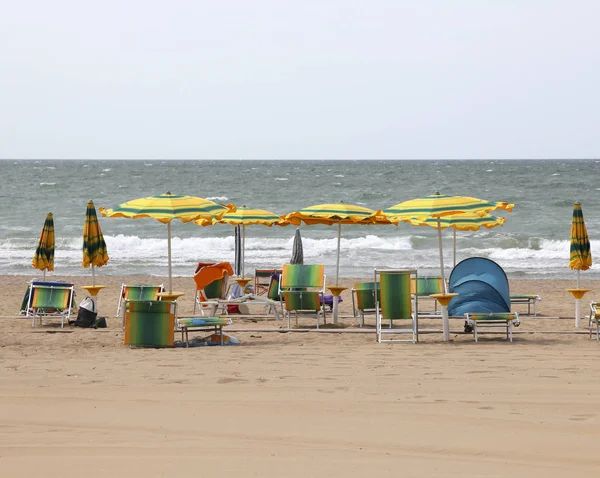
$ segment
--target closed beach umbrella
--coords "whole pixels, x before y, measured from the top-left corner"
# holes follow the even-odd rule
[[[301,236],[299,227],[295,232],[294,241],[293,239],[292,255],[290,260],[290,264],[298,264],[302,265],[304,263],[303,254],[303,249]]]
[[[391,223],[388,220],[375,217],[375,211],[371,209],[360,206],[340,202],[333,204],[322,204],[311,206],[288,214],[283,218],[293,224],[298,225],[302,222],[308,225],[319,224],[331,225],[338,224],[337,248],[336,271],[336,286],[339,282],[339,273],[341,230],[342,224],[373,224],[377,222]]]
[[[492,202],[476,198],[459,196],[447,196],[436,193],[432,195],[403,202],[376,213],[377,216],[382,216],[395,223],[402,222],[410,222],[419,225],[427,220],[435,222],[438,233],[438,240],[440,260],[440,270],[445,292],[448,292],[444,274],[442,239],[442,219],[446,216],[452,216],[465,214],[482,217],[486,214],[497,209],[503,209],[511,212],[514,205],[506,202]]]
[[[196,220],[195,223],[202,226],[207,226],[219,223],[232,225],[237,227],[241,225],[241,256],[240,261],[242,278],[244,276],[245,254],[245,228],[249,225],[263,225],[269,227],[274,225],[283,226],[290,224],[276,214],[266,210],[249,208],[245,206],[237,207],[229,205],[230,210],[220,216],[209,220],[205,219]]]
[[[471,213],[460,214],[444,216],[439,218],[439,226],[442,230],[448,228],[453,228],[454,260],[454,265],[456,265],[456,231],[476,231],[482,228],[490,229],[502,225],[506,222],[506,218],[494,216],[489,214],[481,216]],[[411,224],[421,226],[429,226],[438,229],[438,218],[431,217],[423,221],[416,219],[410,220]]]
[[[228,209],[209,200],[197,197],[180,195],[173,195],[169,191],[165,194],[136,199],[124,203],[113,209],[100,208],[102,215],[108,217],[122,217],[135,219],[142,218],[153,218],[167,225],[168,241],[168,261],[169,293],[172,293],[171,243],[171,221],[175,219],[185,222],[189,222],[203,218],[210,220],[214,217],[223,214]]]
[[[32,266],[37,269],[43,271],[43,278],[45,281],[46,270],[50,271],[54,271],[54,258],[55,242],[53,216],[52,213],[48,213],[40,236],[32,262]]]
[[[103,266],[107,264],[109,260],[106,244],[104,240],[98,220],[94,203],[90,200],[87,205],[86,214],[83,232],[83,256],[82,267],[86,268],[91,266],[92,270],[92,285],[95,285],[95,275],[94,268]]]
[[[571,232],[569,268],[577,271],[577,289],[580,289],[580,271],[589,269],[592,264],[592,258],[590,244],[586,228],[580,203],[576,202],[573,209]],[[585,292],[582,294],[572,292],[576,300],[576,309],[575,326],[579,327],[581,315],[581,298]]]
[[[241,226],[237,225],[234,229],[234,244],[235,256],[234,271],[237,276],[241,275],[242,265],[242,251],[241,230]]]

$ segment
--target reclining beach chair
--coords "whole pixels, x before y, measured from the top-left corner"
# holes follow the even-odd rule
[[[282,271],[281,269],[256,269],[254,279],[254,294],[258,296],[262,295],[269,296],[269,293],[271,286],[273,274],[277,274],[281,275]]]
[[[124,315],[125,319],[124,340],[125,345],[145,347],[173,347],[174,341],[176,302],[167,301],[127,300],[124,307],[125,311]]]
[[[125,300],[159,300],[158,294],[164,291],[164,285],[162,284],[157,285],[149,284],[133,284],[129,285],[122,282],[117,310],[116,317],[120,317],[121,311]]]
[[[590,311],[588,327],[589,327],[589,336],[591,340],[593,330],[595,327],[596,337],[597,341],[600,341],[600,303],[595,301],[590,303]]]
[[[196,293],[194,303],[194,315],[198,306],[202,315],[205,315],[205,310],[209,311],[208,316],[214,316],[219,308],[227,315],[227,300],[228,281],[229,277],[233,275],[233,269],[228,262],[215,263],[213,262],[199,262],[194,275],[194,279],[196,286]]]
[[[418,317],[416,311],[418,307],[418,299],[416,295],[411,294],[411,279],[417,277],[417,270],[374,270],[374,282],[380,286],[380,297],[376,302],[376,331],[378,343],[412,342],[418,343]],[[394,334],[411,334],[411,339],[384,339],[385,334],[390,336]],[[411,320],[411,328],[396,328],[392,326],[394,322]],[[389,326],[385,328],[382,324],[383,320],[389,320]]]
[[[325,284],[326,278],[323,264],[310,265],[288,264],[284,264],[279,289],[279,293],[283,299],[285,306],[285,314],[288,320],[288,328],[290,328],[290,316],[293,311],[296,317],[296,325],[298,322],[298,312],[306,313],[310,312],[316,314],[317,324],[317,328],[319,328],[319,314],[323,315],[324,324],[326,321],[326,314],[324,305],[321,299],[325,292]]]
[[[462,261],[454,267],[449,280],[449,291],[460,294],[450,301],[448,311],[450,316],[465,316],[465,332],[474,332],[474,342],[478,342],[478,329],[483,327],[500,328],[505,328],[507,339],[512,342],[512,328],[520,325],[518,313],[510,311],[510,301],[509,282],[503,269],[496,263],[490,259],[478,257],[472,257]]]
[[[74,287],[72,284],[61,282],[54,282],[36,281],[34,280],[30,283],[25,311],[26,316],[32,317],[32,327],[35,327],[35,319],[39,317],[40,325],[42,325],[42,318],[61,318],[61,328],[64,328],[65,319],[68,323],[73,307]]]
[[[437,300],[429,295],[443,293],[444,289],[442,279],[440,276],[419,276],[416,279],[411,281],[411,293],[417,295],[419,307],[418,314],[425,315],[441,315],[441,308],[439,311],[437,305]],[[432,302],[433,310],[422,310],[421,307],[426,302]]]
[[[359,326],[364,327],[364,319],[365,313],[376,313],[376,306],[377,300],[380,300],[380,294],[379,283],[371,282],[358,282],[360,283],[355,283],[351,291],[353,306],[353,313],[355,318],[359,314]],[[375,290],[377,290],[377,294],[375,294]]]

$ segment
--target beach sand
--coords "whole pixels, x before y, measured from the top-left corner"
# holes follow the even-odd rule
[[[542,296],[537,317],[523,316],[512,345],[500,334],[483,334],[478,343],[462,331],[462,320],[451,321],[451,343],[441,343],[441,332],[421,334],[419,344],[377,344],[369,317],[367,333],[361,333],[352,317],[349,291],[345,291],[340,309],[344,333],[337,333],[341,328],[324,327],[320,334],[313,331],[315,320],[302,319],[304,332],[269,332],[285,325],[270,318],[233,317],[232,334],[241,339],[242,346],[181,349],[131,349],[122,345],[120,319],[114,318],[121,283],[157,282],[155,278],[99,276],[96,282],[107,286],[99,295],[99,315],[108,316],[108,329],[60,329],[56,321],[31,329],[31,320],[10,317],[17,312],[29,278],[0,276],[0,475],[5,476],[77,477],[82,476],[260,476],[264,477],[351,476],[495,476],[596,477],[599,467],[600,412],[596,410],[600,388],[600,345],[574,326],[574,301],[566,291],[575,281],[511,280],[511,293],[535,293]],[[179,314],[192,313],[194,285],[192,278],[175,278],[174,289],[187,294],[180,299]],[[88,277],[52,277],[75,282],[78,302],[86,295],[80,286],[90,282]],[[597,284],[583,280],[581,285],[593,290],[583,301],[585,314]],[[439,319],[421,320],[422,328],[439,330]],[[251,311],[262,312],[261,306],[251,306]]]

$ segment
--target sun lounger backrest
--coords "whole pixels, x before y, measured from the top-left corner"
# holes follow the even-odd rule
[[[388,320],[407,319],[412,318],[411,277],[409,273],[388,273],[382,272],[380,275],[380,297],[381,314],[382,318]]]
[[[203,290],[203,298],[208,300],[213,299],[225,299],[228,279],[226,272],[223,278],[214,280],[214,281],[206,285]]]
[[[295,264],[284,264],[281,282],[281,288],[288,288],[317,287],[322,288],[324,284],[324,265],[322,264],[303,265]]]
[[[37,309],[47,309],[64,310],[72,307],[73,286],[65,283],[51,283],[33,282],[31,288],[28,308]]]
[[[416,288],[415,285],[415,277],[411,281],[411,294],[416,292],[418,296],[428,296],[432,294],[444,293],[442,278],[439,276],[418,276],[416,279]]]
[[[281,273],[272,273],[270,281],[268,288],[267,294],[267,298],[273,300],[278,301],[280,300],[279,289],[279,285],[281,278]]]
[[[168,347],[173,346],[174,338],[175,303],[166,301],[127,301],[125,305],[125,321],[124,344],[129,345],[156,347]]]
[[[135,284],[137,285],[124,285],[123,290],[123,298],[130,300],[158,300],[158,293],[163,291],[163,285]]]

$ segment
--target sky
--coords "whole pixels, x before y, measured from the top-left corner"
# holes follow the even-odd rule
[[[596,0],[222,0],[105,0],[98,2],[75,0],[0,0],[0,159],[555,159],[600,157],[599,113],[600,109],[600,2]]]

